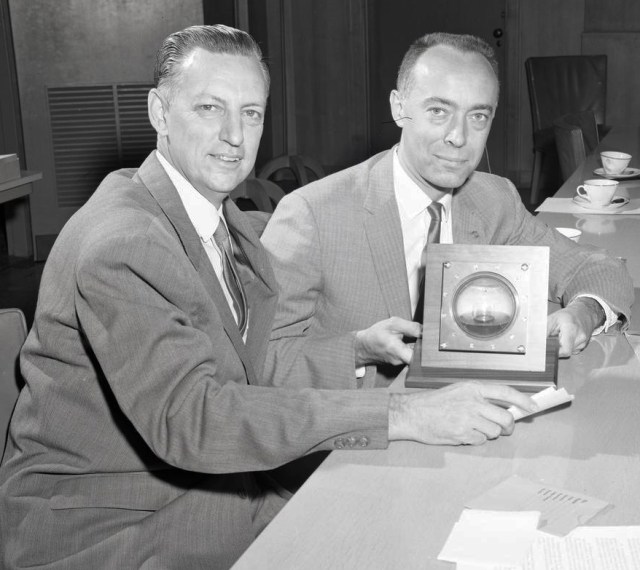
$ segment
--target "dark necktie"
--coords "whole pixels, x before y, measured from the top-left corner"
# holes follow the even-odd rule
[[[438,202],[433,202],[427,207],[430,217],[430,223],[427,238],[427,244],[432,243],[440,243],[440,235],[442,212],[442,205]],[[423,312],[425,288],[426,252],[426,243],[421,258],[421,264],[419,286],[419,294],[418,301],[414,315],[414,321],[423,323]]]
[[[245,333],[247,322],[247,308],[246,300],[236,268],[229,234],[223,221],[221,219],[213,235],[214,240],[221,252],[223,264],[223,274],[224,280],[233,302],[233,307],[236,314],[238,324],[241,334]]]

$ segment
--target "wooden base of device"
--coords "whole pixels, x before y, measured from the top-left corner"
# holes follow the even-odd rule
[[[419,338],[415,345],[413,357],[408,369],[405,386],[409,388],[438,388],[455,382],[473,380],[495,384],[508,385],[524,392],[537,392],[551,386],[556,386],[557,382],[558,355],[559,343],[557,337],[547,337],[546,350],[545,370],[540,372],[463,368],[451,368],[422,366],[422,344]]]

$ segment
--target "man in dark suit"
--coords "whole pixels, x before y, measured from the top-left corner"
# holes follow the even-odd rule
[[[158,54],[155,87],[149,94],[149,117],[158,134],[157,148],[137,170],[122,170],[109,175],[82,209],[71,218],[54,245],[43,274],[35,321],[20,358],[26,385],[17,402],[0,476],[0,558],[5,568],[189,568],[228,568],[285,502],[287,496],[264,472],[315,450],[384,448],[390,439],[411,439],[428,443],[455,441],[478,443],[513,430],[513,417],[489,398],[532,409],[531,399],[507,388],[485,389],[474,384],[434,394],[389,395],[386,391],[327,391],[259,386],[277,297],[275,281],[268,260],[249,219],[227,197],[253,168],[262,131],[269,77],[258,47],[248,34],[225,26],[196,26],[168,36]]]

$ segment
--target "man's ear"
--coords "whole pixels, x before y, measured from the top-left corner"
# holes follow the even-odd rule
[[[150,122],[159,135],[167,135],[167,128],[165,116],[167,103],[165,99],[156,88],[150,90],[148,97],[148,113]]]
[[[389,98],[391,114],[396,125],[401,128],[403,127],[403,118],[405,117],[403,107],[403,102],[401,96],[397,90],[392,90]]]

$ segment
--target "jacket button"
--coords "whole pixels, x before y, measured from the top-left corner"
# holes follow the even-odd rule
[[[369,438],[366,436],[361,436],[358,440],[358,445],[361,447],[367,447],[369,443]]]
[[[343,449],[345,446],[345,440],[342,438],[337,438],[334,440],[334,444],[335,448],[339,449]]]

